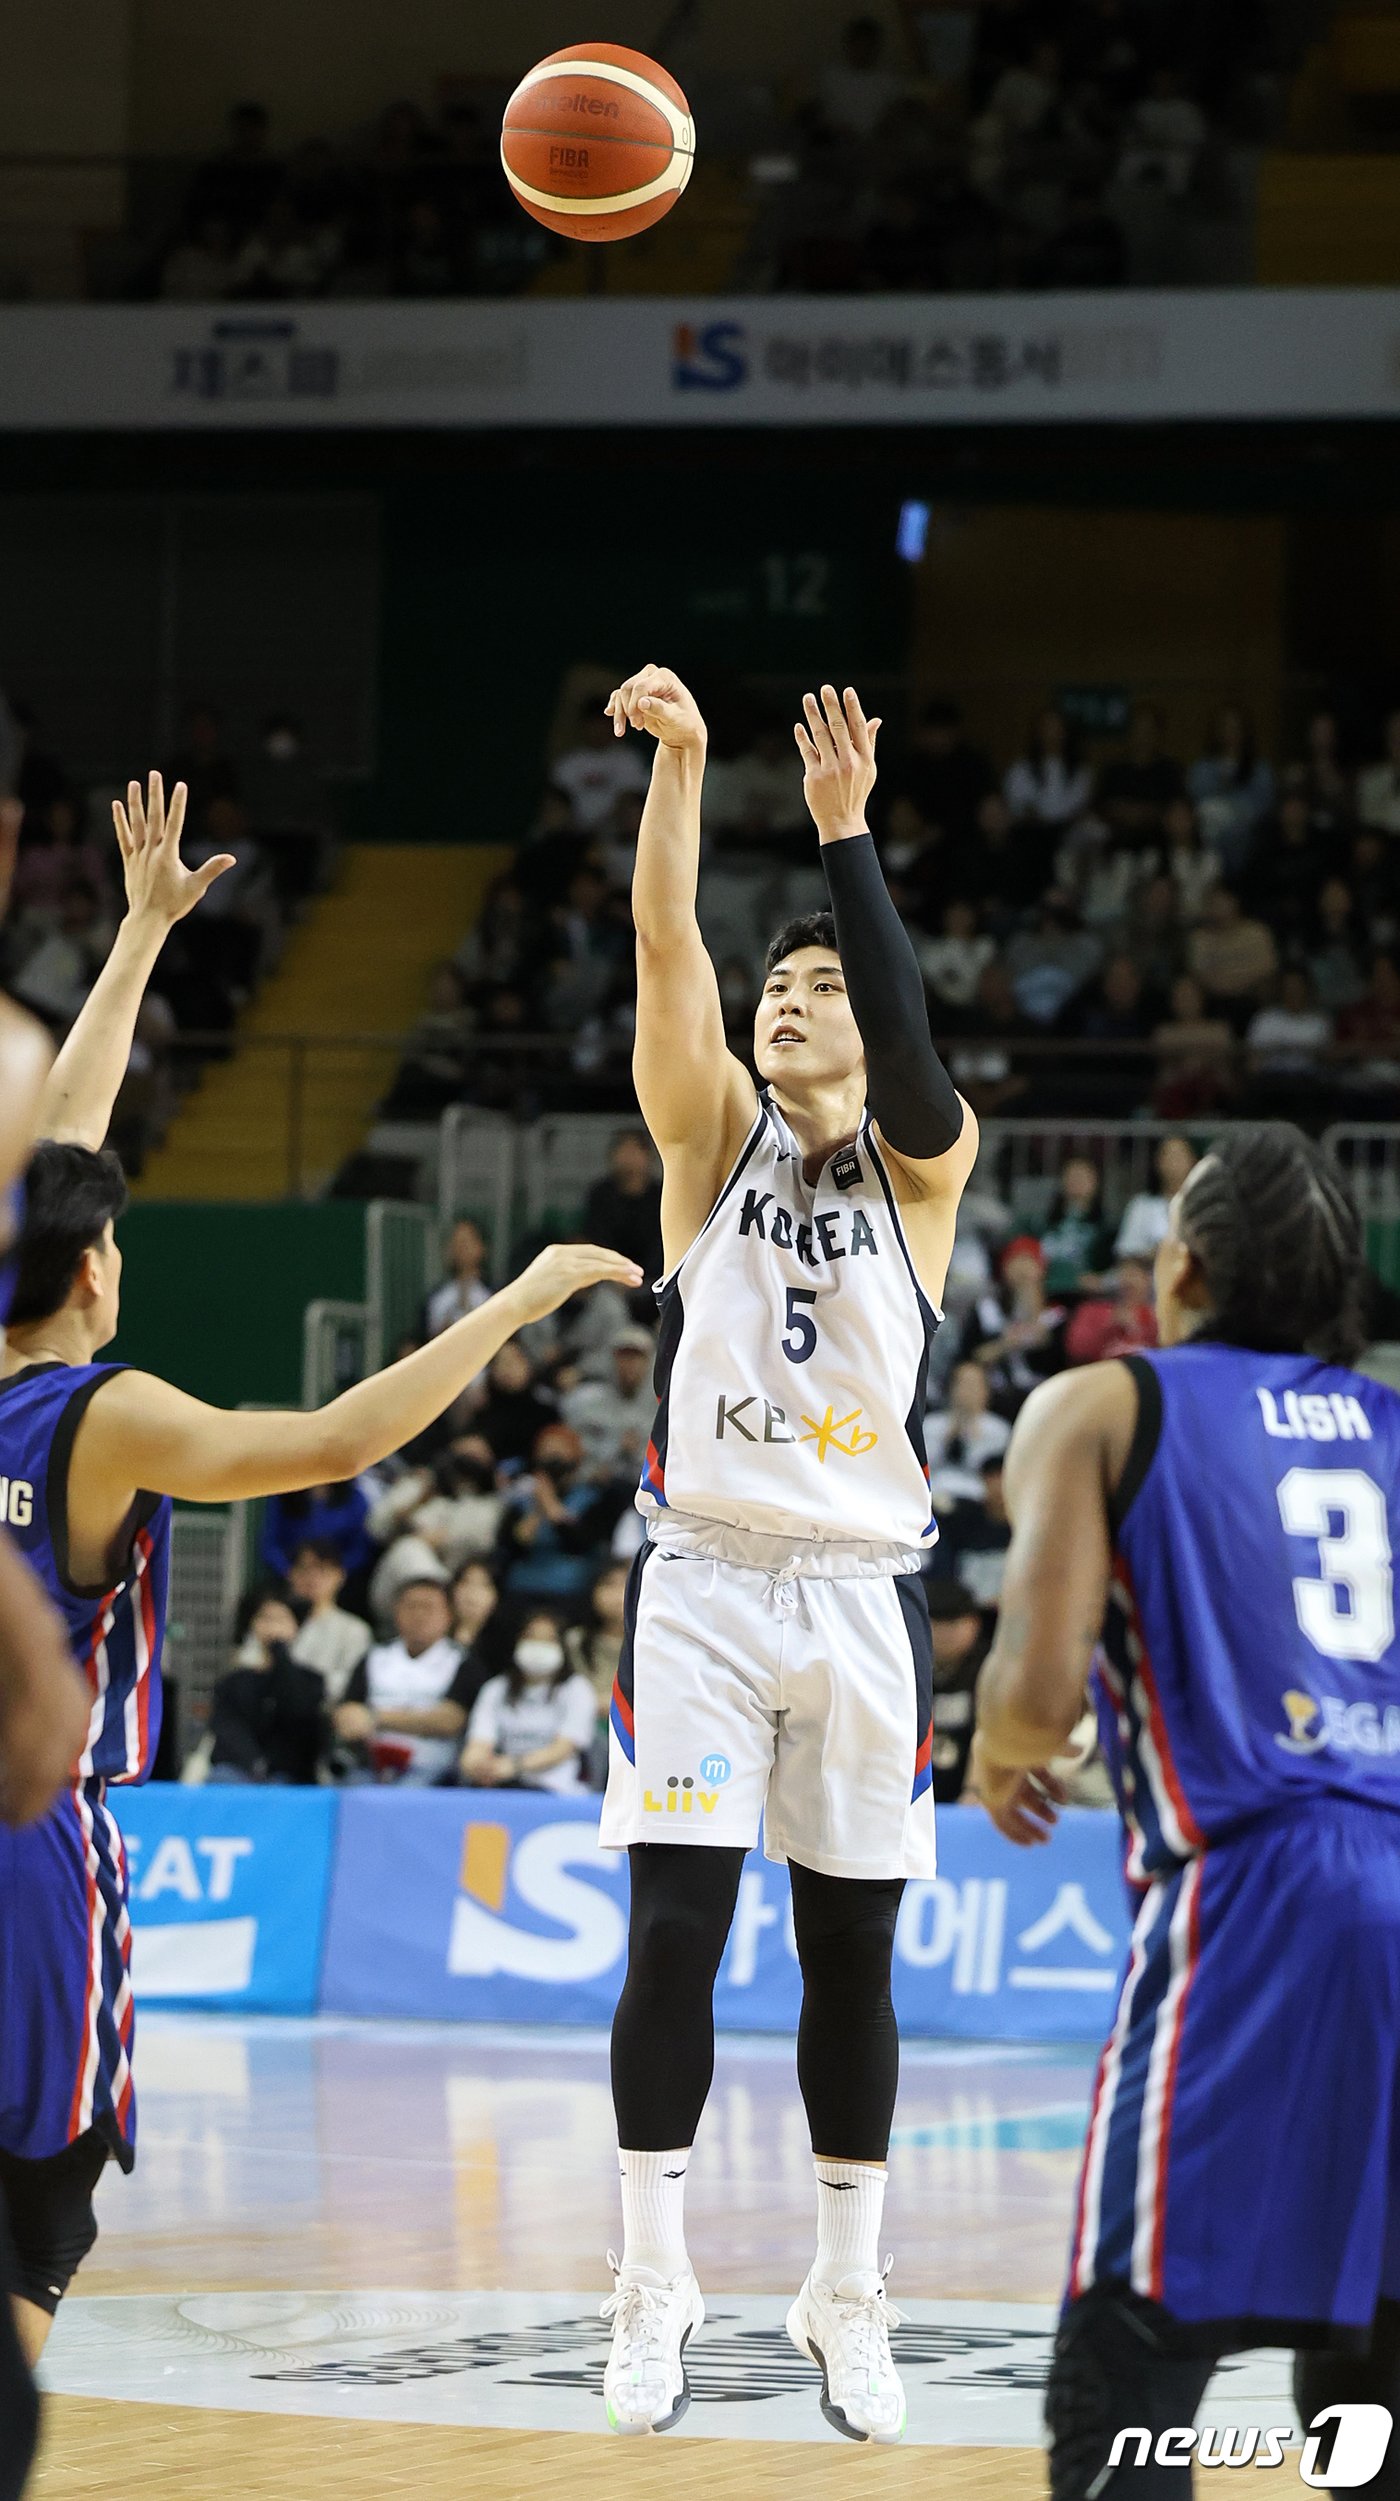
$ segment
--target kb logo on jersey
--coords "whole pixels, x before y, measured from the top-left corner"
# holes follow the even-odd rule
[[[800,1415],[801,1432],[791,1431],[785,1410],[755,1392],[736,1397],[721,1391],[717,1402],[715,1440],[722,1441],[732,1432],[748,1443],[791,1445],[814,1443],[818,1460],[823,1465],[832,1449],[853,1458],[868,1454],[878,1444],[879,1434],[862,1423],[863,1409],[859,1407],[838,1417],[829,1401],[822,1416]]]

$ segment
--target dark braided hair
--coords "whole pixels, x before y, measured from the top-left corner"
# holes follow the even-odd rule
[[[1267,1352],[1305,1352],[1342,1365],[1354,1362],[1366,1343],[1364,1304],[1366,1272],[1361,1221],[1336,1167],[1322,1149],[1292,1123],[1240,1123],[1218,1135],[1183,1187],[1178,1216],[1179,1231],[1201,1269],[1212,1307],[1199,1334]]]

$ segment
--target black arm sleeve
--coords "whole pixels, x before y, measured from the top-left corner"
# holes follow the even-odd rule
[[[897,1152],[920,1160],[939,1157],[955,1143],[963,1127],[963,1106],[933,1046],[921,973],[911,942],[887,890],[871,836],[863,835],[823,845],[822,856],[848,995],[865,1050],[868,1104],[884,1138]]]

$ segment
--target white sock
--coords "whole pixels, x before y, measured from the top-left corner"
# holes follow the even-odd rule
[[[690,2154],[689,2148],[669,2151],[618,2151],[624,2228],[623,2274],[644,2269],[669,2282],[690,2266],[684,2236],[684,2189]]]
[[[812,2272],[816,2280],[833,2291],[852,2275],[879,2275],[879,2240],[887,2174],[882,2166],[813,2158],[817,2184],[817,2250]]]

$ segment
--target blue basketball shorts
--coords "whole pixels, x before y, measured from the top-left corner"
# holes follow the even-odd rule
[[[22,2159],[44,2160],[95,2128],[126,2170],[134,2161],[135,2105],[130,2062],[134,2031],[125,1853],[98,1780],[65,1792],[41,1820],[19,1831],[0,1828],[0,2148]]]

